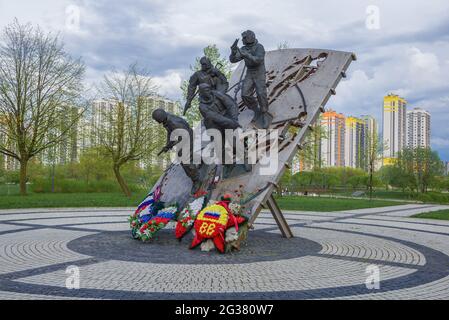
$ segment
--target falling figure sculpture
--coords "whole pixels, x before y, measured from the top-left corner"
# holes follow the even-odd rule
[[[196,191],[201,184],[201,165],[197,165],[193,163],[193,130],[186,121],[182,118],[172,114],[168,113],[162,109],[155,109],[152,114],[152,118],[157,122],[163,125],[167,132],[166,144],[163,148],[158,155],[165,153],[172,149],[174,146],[180,142],[180,140],[176,141],[171,141],[170,137],[172,132],[178,129],[186,130],[188,133],[190,141],[189,144],[189,159],[188,163],[181,162],[181,165],[185,172],[187,176],[191,179],[193,184],[192,189],[192,193]]]

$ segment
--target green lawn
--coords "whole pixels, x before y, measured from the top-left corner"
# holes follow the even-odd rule
[[[383,190],[374,190],[373,193],[373,198],[382,199],[406,200],[417,200],[417,195],[413,193],[409,192],[404,192],[396,190],[391,190],[387,191]],[[337,190],[339,191],[334,191],[329,194],[339,196],[352,197],[353,192],[355,191],[349,190]],[[365,190],[363,190],[364,194],[363,196],[364,198],[369,197],[369,192]]]
[[[19,195],[5,196],[0,196],[0,209],[25,208],[45,208],[68,207],[133,207],[138,205],[145,195],[144,194],[136,195],[129,199],[122,194],[110,193],[56,193],[52,194],[36,193],[31,193],[24,197]]]
[[[362,199],[340,199],[321,197],[305,197],[285,196],[281,198],[277,198],[280,207],[285,210],[317,211],[320,212],[341,211],[368,208],[391,206],[400,205],[401,203],[383,200],[371,200],[373,201]]]
[[[425,203],[444,204],[449,204],[449,193],[444,193],[432,191],[423,194],[407,191],[404,192],[399,190],[390,190],[388,191],[379,189],[373,192],[373,199],[379,200],[383,199],[394,200],[413,201],[417,201]],[[340,190],[331,192],[324,193],[329,195],[351,197],[354,191],[345,191]],[[365,194],[362,198],[366,198],[370,195],[365,190]]]
[[[449,210],[442,210],[440,211],[439,211],[424,213],[412,216],[412,218],[434,219],[441,220],[449,220]]]
[[[138,205],[145,195],[145,194],[134,195],[130,200],[121,194],[111,193],[78,193],[68,194],[58,193],[52,194],[32,193],[24,197],[18,195],[0,196],[0,209],[27,208],[45,208],[68,207],[134,207]],[[285,196],[281,198],[277,198],[281,209],[290,210],[317,211],[323,212],[332,211],[337,211],[366,208],[390,206],[401,204],[396,202],[378,200],[368,201],[370,200],[339,199],[325,198],[303,197]]]
[[[5,184],[0,184],[0,196],[7,195],[15,195],[19,194],[19,186],[16,184],[9,185]]]

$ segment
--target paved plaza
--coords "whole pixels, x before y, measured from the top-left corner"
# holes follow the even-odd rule
[[[224,255],[214,252],[207,253],[188,249],[191,237],[180,242],[174,239],[173,226],[161,232],[157,238],[145,244],[131,239],[127,217],[134,209],[113,208],[109,209],[29,209],[0,211],[0,299],[260,299],[449,299],[449,222],[408,218],[416,213],[446,209],[441,206],[410,204],[392,207],[328,213],[312,212],[284,212],[296,238],[290,239],[281,238],[274,220],[269,213],[262,213],[240,252]],[[72,275],[65,272],[73,266],[79,267],[80,289],[66,289],[66,279]],[[373,266],[379,267],[380,289],[368,289],[365,282],[371,274]]]

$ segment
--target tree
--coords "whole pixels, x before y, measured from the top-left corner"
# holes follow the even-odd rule
[[[291,170],[286,170],[281,179],[279,182],[279,186],[278,190],[277,190],[280,196],[283,196],[285,192],[291,192],[292,182],[292,175]]]
[[[408,189],[414,192],[415,188],[415,181],[412,168],[412,159],[409,158],[409,154],[405,153],[399,152],[396,159],[392,165],[387,165],[382,167],[379,173],[382,181],[385,185],[387,191],[389,186],[392,186],[397,188],[401,188],[404,193]]]
[[[428,148],[418,147],[420,148],[404,148],[398,155],[394,165],[382,168],[381,174],[383,182],[392,186],[401,188],[404,192],[407,189],[414,192],[425,193],[428,191],[429,186],[434,185],[437,181],[437,177],[443,173],[443,166],[437,153]]]
[[[324,127],[319,124],[314,124],[312,128],[314,129],[308,133],[303,144],[301,149],[299,149],[297,156],[301,162],[303,162],[304,167],[308,168],[312,168],[315,170],[320,170],[322,166],[321,155],[321,141],[327,137],[327,134]],[[293,133],[294,128],[291,132]]]
[[[155,147],[146,143],[151,140],[149,127],[152,123],[148,105],[150,97],[155,94],[155,87],[150,76],[148,71],[141,69],[134,63],[126,71],[120,72],[115,71],[108,75],[104,75],[104,80],[100,88],[100,92],[104,98],[108,101],[108,108],[101,109],[102,117],[103,121],[95,130],[99,138],[99,143],[103,150],[112,159],[112,168],[115,176],[124,194],[129,197],[131,196],[130,190],[120,171],[123,165],[131,161],[141,160],[148,148],[153,148]]]
[[[278,51],[279,50],[289,49],[290,47],[289,43],[286,41],[282,41],[284,42],[279,43],[277,47]]]
[[[60,111],[64,106],[77,105],[82,89],[81,83],[84,73],[84,66],[80,59],[74,60],[65,52],[63,44],[58,37],[51,34],[44,34],[39,27],[33,27],[28,24],[22,25],[16,20],[3,29],[2,41],[0,47],[0,112],[3,117],[0,126],[0,133],[4,138],[0,144],[0,153],[15,159],[20,162],[20,192],[22,196],[26,194],[27,169],[30,159],[58,143],[77,121],[68,117],[65,130],[58,130],[58,123],[57,119],[61,116]],[[8,141],[13,143],[3,143]]]
[[[383,149],[382,149],[380,145],[377,130],[373,130],[372,133],[367,132],[366,137],[366,158],[368,173],[367,185],[369,193],[369,198],[372,199],[374,183],[374,177],[376,166],[376,164],[381,158],[382,151],[389,147],[386,144]]]
[[[443,165],[437,153],[428,148],[419,147],[417,148],[405,148],[399,153],[398,157],[397,166],[405,176],[409,177],[409,185],[418,192],[425,193],[428,191],[428,187],[433,183],[438,175],[442,175],[443,171]]]
[[[230,63],[227,58],[221,57],[220,53],[216,45],[209,45],[203,49],[204,56],[209,58],[213,66],[220,70],[229,80],[232,72]],[[201,121],[201,116],[199,110],[199,102],[197,97],[191,102],[191,107],[186,114],[187,120],[192,127],[195,122]],[[193,66],[189,66],[192,73],[200,70],[201,66],[200,61],[201,57],[197,57]],[[189,81],[185,80],[181,85],[181,89],[183,93],[183,98],[186,102]]]
[[[80,179],[84,180],[88,184],[93,181],[107,180],[108,178],[113,179],[113,177],[110,168],[111,163],[109,159],[101,156],[101,151],[96,148],[91,148],[86,150],[80,155],[79,162],[77,165],[78,168],[77,173]]]

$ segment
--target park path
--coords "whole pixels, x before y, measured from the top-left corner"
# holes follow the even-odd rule
[[[449,299],[449,221],[408,218],[418,213],[448,209],[448,206],[409,204],[398,206],[337,212],[305,212],[285,211],[285,215],[296,238],[287,240],[282,238],[270,213],[262,212],[249,236],[248,244],[238,253],[223,255],[188,250],[188,240],[178,244],[173,238],[172,229],[164,230],[155,241],[143,244],[130,239],[126,218],[135,209],[129,208],[22,209],[0,210],[0,299],[7,299],[252,299]],[[67,266],[77,266],[80,271],[80,289],[70,290],[65,287]],[[379,268],[380,289],[368,289],[365,283],[372,267]],[[168,269],[171,277],[165,277]]]

